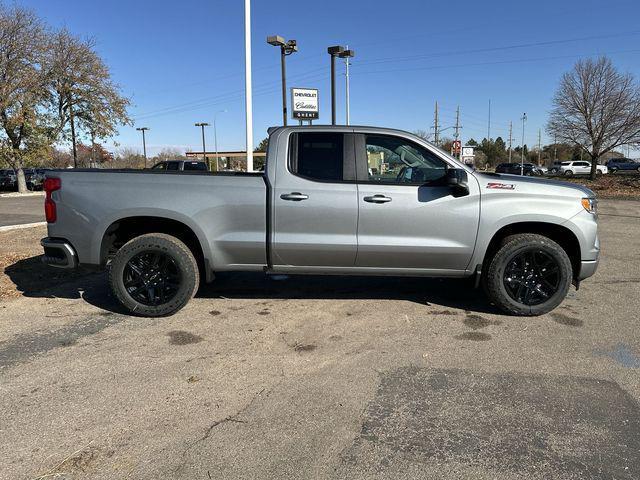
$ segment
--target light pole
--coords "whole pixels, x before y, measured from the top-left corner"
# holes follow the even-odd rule
[[[251,0],[245,0],[244,5],[244,22],[245,44],[245,103],[246,125],[246,144],[247,172],[253,172],[253,133],[252,126],[253,122],[252,107],[252,81],[251,58],[251,12],[250,8],[251,4]]]
[[[271,45],[280,47],[281,53],[281,70],[282,92],[283,125],[287,127],[287,111],[286,88],[286,64],[285,57],[297,51],[298,49],[296,40],[285,41],[284,38],[278,35],[268,36],[266,41]]]
[[[522,136],[521,157],[521,175],[523,175],[524,163],[524,147],[525,127],[525,123],[527,119],[526,113],[523,113],[523,115],[521,119],[522,121]]]
[[[202,135],[202,140],[203,156],[204,160],[207,165],[207,170],[210,170],[210,166],[206,155],[205,132],[205,127],[209,126],[211,124],[204,122],[200,122],[193,124],[197,127],[201,127]]]
[[[147,163],[146,144],[146,139],[145,132],[149,130],[151,130],[147,127],[139,127],[135,129],[142,132],[143,146],[143,151],[145,162],[145,168],[147,168]]]
[[[214,144],[216,159],[216,171],[220,170],[219,169],[218,145],[217,140],[217,128],[216,124],[217,116],[218,113],[224,113],[228,111],[225,108],[224,110],[220,110],[215,113],[214,116],[214,120],[213,124],[214,130]]]
[[[327,51],[330,55],[331,59],[331,105],[332,125],[336,125],[336,109],[335,86],[335,58],[344,52],[344,47],[340,46],[332,46],[328,47]]]
[[[349,69],[350,63],[349,59],[355,57],[355,51],[351,49],[347,48],[337,56],[345,59],[345,70],[346,88],[346,92],[345,94],[346,98],[346,125],[350,125],[350,86]]]

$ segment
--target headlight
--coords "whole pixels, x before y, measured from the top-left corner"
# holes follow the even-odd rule
[[[585,210],[590,213],[596,215],[597,213],[597,199],[595,198],[581,198],[581,203]]]

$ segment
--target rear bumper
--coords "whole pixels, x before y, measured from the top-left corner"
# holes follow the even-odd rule
[[[44,249],[44,255],[41,260],[48,265],[60,268],[76,268],[78,264],[78,257],[72,245],[64,239],[47,237],[41,240],[41,244]]]

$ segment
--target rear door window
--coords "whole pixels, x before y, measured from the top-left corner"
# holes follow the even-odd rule
[[[167,165],[167,170],[170,171],[178,171],[179,169],[179,162],[168,162]]]
[[[290,170],[295,174],[313,180],[325,182],[339,182],[344,180],[344,133],[299,133],[294,136],[292,154],[290,158]]]

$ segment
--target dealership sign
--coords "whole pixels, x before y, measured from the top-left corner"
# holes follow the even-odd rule
[[[319,113],[318,90],[316,89],[300,88],[291,88],[292,100],[292,117],[296,119],[305,120],[319,119]]]

